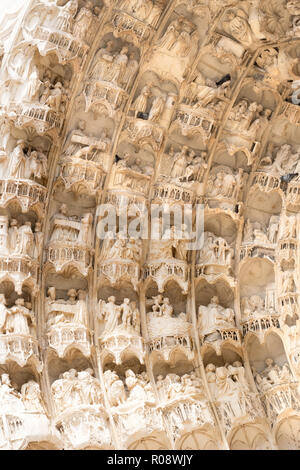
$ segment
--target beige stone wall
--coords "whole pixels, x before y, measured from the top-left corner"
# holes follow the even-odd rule
[[[63,1],[31,0],[1,25],[0,114],[0,449],[298,449],[300,424],[299,380],[300,337],[299,318],[300,107],[300,9],[296,1],[179,0]],[[135,238],[122,227],[122,217],[133,223],[137,206],[151,227],[150,209],[155,204],[166,214],[169,207],[190,211],[192,226],[172,223],[159,241],[149,237]],[[99,238],[103,203],[116,215],[116,238]],[[186,232],[199,229],[196,211],[200,204],[204,213],[203,246],[191,248]]]

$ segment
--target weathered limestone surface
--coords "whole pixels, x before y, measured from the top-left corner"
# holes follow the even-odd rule
[[[300,6],[297,0],[30,0],[8,20],[0,36],[0,449],[233,449],[300,449]],[[115,239],[110,231],[100,240],[98,230],[102,215],[97,209],[102,203],[108,203],[119,219],[138,206],[143,211],[152,204],[186,207],[193,213],[199,203],[204,207],[203,247],[193,251],[187,243],[186,226],[166,228],[161,240],[131,237],[118,223]]]

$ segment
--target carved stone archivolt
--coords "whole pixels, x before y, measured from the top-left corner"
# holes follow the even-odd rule
[[[299,449],[300,413],[300,270],[300,94],[300,2],[287,0],[121,0],[31,0],[3,17],[0,35],[0,449],[16,449],[225,450]]]

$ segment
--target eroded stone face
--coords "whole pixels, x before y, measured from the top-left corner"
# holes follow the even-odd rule
[[[300,172],[300,9],[297,1],[181,0],[63,1],[33,0],[26,7],[18,9],[0,36],[0,449],[299,449],[300,310],[299,306]]]

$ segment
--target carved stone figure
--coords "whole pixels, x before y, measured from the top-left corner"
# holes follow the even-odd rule
[[[27,336],[31,334],[30,325],[35,326],[35,319],[33,313],[29,309],[25,307],[25,302],[23,298],[20,298],[15,301],[15,305],[7,311],[7,315],[5,327],[6,333],[10,334],[25,335]]]
[[[198,325],[200,334],[204,337],[206,341],[210,342],[220,338],[220,336],[217,331],[224,328],[235,328],[235,316],[233,310],[229,308],[225,308],[219,305],[219,299],[215,295],[207,306],[200,305],[198,311]]]
[[[274,360],[272,358],[268,358],[264,361],[266,366],[261,373],[255,372],[254,377],[258,390],[263,393],[278,385],[285,384],[293,381],[293,377],[289,368],[288,364],[286,363],[281,367],[276,364],[274,364]]]

